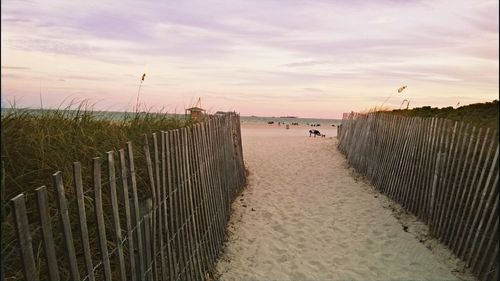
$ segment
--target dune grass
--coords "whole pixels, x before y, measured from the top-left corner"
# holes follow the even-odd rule
[[[406,109],[389,111],[388,113],[412,117],[416,116],[423,117],[434,117],[450,119],[456,121],[461,121],[472,124],[477,127],[490,128],[498,130],[499,126],[499,100],[494,100],[491,102],[479,103],[462,106],[457,108],[449,107],[440,108],[428,106],[420,107],[407,110]]]
[[[75,109],[69,108],[53,110],[36,111],[27,109],[11,109],[2,116],[2,159],[5,163],[6,177],[6,197],[9,198],[21,192],[30,191],[42,185],[50,186],[52,182],[50,175],[59,169],[66,175],[71,175],[71,162],[81,161],[85,171],[90,167],[91,159],[98,156],[104,157],[106,151],[122,149],[127,141],[133,141],[137,161],[141,161],[143,157],[142,144],[144,140],[144,135],[159,131],[180,128],[188,125],[191,121],[172,116],[167,114],[146,112],[138,113],[124,113],[120,120],[112,120],[106,116],[106,112],[96,112],[82,105]],[[64,182],[69,184],[69,180]]]
[[[36,229],[37,216],[34,189],[43,185],[47,186],[52,217],[56,215],[54,189],[51,175],[57,171],[61,170],[68,199],[74,198],[72,178],[72,162],[81,161],[83,181],[87,207],[91,210],[93,203],[91,189],[91,162],[93,157],[101,157],[103,188],[107,188],[105,152],[124,148],[127,141],[132,141],[137,171],[138,196],[145,197],[150,194],[143,147],[145,133],[151,137],[151,133],[184,127],[192,124],[191,120],[162,113],[144,112],[126,113],[120,114],[120,118],[110,118],[109,114],[92,110],[85,102],[75,107],[70,106],[54,110],[37,110],[10,108],[4,111],[1,118],[2,136],[1,154],[5,170],[5,199],[8,200],[20,193],[25,192],[30,221]],[[18,280],[22,275],[14,234],[12,213],[7,203],[5,213],[5,219],[2,223],[2,254],[5,259],[5,280]],[[33,229],[33,245],[38,262],[44,264],[39,230]],[[70,202],[70,214],[74,232],[78,228],[77,210],[74,203]],[[53,219],[54,232],[56,245],[64,245],[57,219]],[[96,233],[91,233],[91,248],[97,249]],[[109,196],[105,196],[104,208],[110,210]],[[61,264],[64,264],[64,251],[60,252]],[[65,267],[61,266],[61,275],[66,277]],[[76,242],[77,252],[81,253],[78,243]],[[92,226],[89,231],[96,232]],[[118,161],[117,152],[114,161]],[[74,233],[75,240],[79,233]],[[106,225],[111,228],[111,223]]]

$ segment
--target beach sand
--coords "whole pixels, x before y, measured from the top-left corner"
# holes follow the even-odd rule
[[[245,163],[250,172],[247,187],[232,205],[233,213],[228,227],[229,239],[214,272],[215,279],[224,280],[474,280],[470,275],[458,272],[463,270],[459,261],[451,256],[450,251],[426,236],[426,227],[371,187],[348,166],[344,158],[337,150],[336,127],[317,127],[327,138],[309,137],[308,126],[293,126],[287,131],[284,126],[260,124],[243,124],[242,135]]]

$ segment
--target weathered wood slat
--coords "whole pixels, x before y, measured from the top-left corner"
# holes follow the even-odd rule
[[[42,236],[45,255],[47,268],[49,273],[49,279],[52,281],[56,281],[60,280],[54,241],[52,229],[51,218],[49,212],[49,208],[47,196],[46,187],[44,186],[35,189],[37,196],[38,210],[40,217],[40,222],[42,230]]]
[[[81,169],[81,162],[73,162],[73,184],[77,200],[78,214],[80,237],[83,248],[85,264],[86,271],[87,277],[89,281],[93,281],[95,280],[93,264],[88,232],[85,202],[83,187]]]
[[[102,193],[101,174],[101,165],[99,157],[94,157],[92,163],[92,177],[94,193],[94,206],[96,218],[98,234],[98,239],[102,262],[104,270],[104,276],[106,281],[112,281],[112,276],[109,255],[107,244],[107,240],[103,209]]]
[[[182,170],[181,178],[183,183],[181,191],[182,197],[182,207],[184,216],[183,219],[183,224],[185,231],[185,247],[187,251],[186,254],[187,269],[188,280],[196,280],[195,263],[196,263],[194,255],[190,253],[194,253],[193,248],[194,242],[192,230],[191,219],[191,210],[190,208],[188,194],[190,186],[190,181],[187,162],[186,133],[187,128],[181,128],[179,131],[181,172]]]
[[[28,219],[27,214],[24,194],[22,193],[9,200],[12,204],[12,208],[15,227],[21,256],[23,272],[26,281],[38,281],[39,279],[38,272],[35,265],[35,261],[33,252],[32,241],[32,237],[30,232]]]
[[[116,176],[115,169],[114,152],[112,151],[107,152],[108,168],[108,178],[110,191],[112,210],[112,215],[115,234],[116,249],[117,249],[120,278],[123,281],[127,280],[123,250],[122,241],[122,237],[119,212],[118,198],[116,188]]]
[[[193,215],[192,220],[194,244],[194,249],[196,262],[195,266],[199,276],[198,278],[203,278],[205,265],[207,262],[205,249],[203,248],[202,233],[202,209],[200,195],[198,189],[201,179],[199,163],[196,159],[195,148],[196,144],[195,139],[195,126],[187,127],[187,160],[189,167],[189,172],[191,175],[190,187],[188,196]],[[229,130],[227,134],[230,134]]]
[[[133,150],[132,142],[127,142],[127,149],[129,165],[130,172],[130,176],[132,187],[133,207],[134,211],[135,223],[134,227],[136,232],[137,246],[139,262],[138,280],[142,280],[145,272],[144,255],[143,246],[143,242],[142,233],[143,229],[140,222],[141,218],[140,217],[140,211],[138,194],[137,189],[137,185],[135,168]]]
[[[124,149],[119,149],[120,168],[120,172],[121,176],[123,200],[125,215],[125,219],[127,234],[128,249],[128,253],[130,273],[129,278],[134,281],[137,280],[136,262],[135,257],[134,237],[132,229],[133,229],[131,215],[130,202],[128,184],[128,176],[126,158]]]
[[[144,134],[144,151],[146,159],[146,164],[150,182],[150,187],[152,198],[152,206],[151,221],[152,227],[150,235],[153,244],[152,247],[152,269],[151,273],[154,279],[154,280],[158,280],[157,263],[157,257],[156,253],[157,249],[157,241],[156,237],[157,231],[157,197],[156,188],[155,173],[153,170],[153,165],[150,152],[149,145],[148,136]],[[157,136],[153,133],[153,137]]]
[[[426,176],[424,183],[426,195],[424,199],[425,221],[428,225],[431,220],[430,210],[431,200],[431,192],[434,175],[436,161],[435,160],[437,155],[436,148],[438,140],[438,134],[441,128],[442,123],[441,120],[443,119],[434,119],[434,125],[431,132],[432,136],[430,140],[429,150],[427,155]]]
[[[212,121],[205,124],[202,130],[202,134],[205,138],[203,147],[204,149],[204,156],[206,163],[205,167],[207,168],[209,184],[208,186],[208,199],[209,217],[210,221],[211,229],[210,231],[214,232],[216,239],[210,241],[210,246],[213,250],[215,254],[218,252],[217,241],[221,236],[219,231],[219,227],[218,222],[222,215],[218,212],[215,199],[219,196],[216,190],[217,180],[215,173],[215,156],[213,151],[211,151],[212,147],[213,139],[213,134],[212,125],[213,121]],[[209,157],[208,154],[213,155],[213,157]]]
[[[165,251],[163,241],[163,227],[162,192],[162,179],[160,175],[160,167],[161,163],[159,147],[158,140],[158,134],[153,132],[153,144],[155,171],[155,176],[156,182],[155,187],[156,201],[155,205],[156,219],[155,225],[156,224],[155,240],[159,241],[155,244],[159,245],[159,247],[156,251],[158,251],[160,255],[160,260],[158,263],[157,259],[158,255],[157,255],[155,251],[155,266],[156,269],[155,278],[160,278],[160,275],[162,280],[166,279],[167,274],[165,264]]]
[[[221,172],[222,168],[221,161],[221,154],[218,148],[220,148],[220,140],[218,136],[216,128],[216,124],[217,120],[213,120],[209,125],[209,129],[208,131],[211,135],[210,139],[211,145],[210,149],[211,151],[210,155],[213,155],[212,165],[214,174],[214,178],[215,182],[214,187],[214,193],[217,198],[213,201],[219,203],[214,205],[215,211],[219,219],[218,220],[216,226],[220,234],[220,237],[223,237],[223,233],[221,230],[221,225],[225,219],[225,215],[224,211],[225,205],[225,197],[223,191],[223,187],[221,183]],[[219,241],[215,241],[215,247],[218,252],[220,250],[221,244]]]
[[[185,183],[183,179],[183,169],[181,151],[180,130],[176,129],[173,133],[174,140],[175,144],[175,167],[177,183],[176,194],[177,203],[178,207],[178,216],[175,220],[178,222],[176,231],[178,240],[178,244],[180,255],[180,261],[179,270],[184,276],[180,278],[190,279],[189,278],[186,268],[188,266],[188,262],[189,255],[187,249],[185,219],[184,201],[183,190]]]
[[[179,250],[176,241],[175,237],[176,233],[175,223],[176,215],[176,210],[174,207],[175,202],[174,199],[174,187],[175,181],[174,162],[173,139],[173,135],[170,130],[165,133],[165,145],[166,153],[167,161],[166,159],[167,185],[168,198],[169,222],[170,237],[168,240],[171,247],[171,265],[170,272],[171,270],[170,279],[173,280],[178,274],[178,262]]]
[[[144,220],[144,240],[146,255],[146,271],[145,276],[143,276],[144,279],[150,281],[156,280],[154,278],[153,273],[152,248],[151,250],[152,244],[151,240],[152,230],[152,214],[153,202],[149,197],[146,201],[146,213],[143,218]]]
[[[65,240],[66,254],[68,260],[70,275],[73,280],[80,280],[80,276],[78,268],[75,250],[69,216],[69,211],[62,179],[62,172],[59,171],[53,174],[53,183],[56,190],[57,199],[57,203],[59,211],[59,215],[63,232],[64,240]]]
[[[181,248],[180,227],[181,223],[180,219],[179,198],[178,164],[177,166],[178,160],[177,150],[176,131],[174,130],[168,132],[170,147],[169,145],[171,156],[171,174],[170,178],[172,181],[169,192],[169,202],[170,208],[172,215],[171,223],[172,235],[174,249],[176,253],[176,274],[180,274],[180,271],[183,267],[184,263],[183,258],[183,251]]]
[[[188,220],[187,208],[185,192],[187,182],[185,178],[184,158],[183,151],[184,149],[182,140],[183,134],[183,129],[179,129],[176,133],[177,149],[177,166],[179,186],[178,188],[180,216],[181,220],[180,219],[181,225],[179,231],[181,239],[181,245],[183,252],[184,265],[181,271],[183,271],[185,275],[186,280],[193,280],[191,268],[192,265],[189,247],[189,236],[187,220]]]
[[[167,199],[169,200],[168,187],[169,184],[167,179],[168,169],[167,159],[168,155],[167,140],[167,136],[165,131],[161,131],[161,167],[162,189],[161,201],[163,214],[163,227],[165,236],[165,240],[166,254],[164,264],[162,264],[163,269],[162,272],[162,276],[163,280],[171,280],[175,278],[175,274],[174,269],[175,265],[174,260],[174,254],[171,246],[170,239],[169,215],[168,207],[169,205]]]

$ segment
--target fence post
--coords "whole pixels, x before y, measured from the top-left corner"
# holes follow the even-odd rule
[[[151,230],[152,226],[151,225],[153,202],[151,198],[147,198],[147,199],[141,202],[141,220],[145,221],[143,222],[144,232],[144,242],[143,240],[145,251],[145,255],[144,260],[146,261],[145,276],[142,276],[141,280],[146,280],[153,281],[153,267],[154,265],[152,261],[152,256],[151,249],[152,251]]]
[[[128,187],[128,178],[126,162],[125,157],[125,153],[124,149],[119,149],[120,169],[121,175],[123,194],[123,200],[125,211],[125,220],[126,224],[128,245],[129,249],[128,248],[130,266],[130,270],[131,280],[137,280],[137,274],[136,270],[134,241],[133,236],[131,216],[130,201]]]
[[[80,277],[77,263],[75,250],[71,228],[68,206],[62,179],[62,173],[59,171],[53,174],[53,178],[54,186],[56,190],[57,200],[60,218],[65,242],[66,250],[66,254],[68,259],[71,278],[74,280],[80,280]]]
[[[122,241],[122,237],[119,212],[118,199],[116,188],[116,176],[115,172],[114,151],[107,152],[108,164],[108,176],[110,192],[111,197],[112,213],[113,222],[114,226],[116,243],[116,247],[118,255],[118,259],[120,271],[120,277],[122,281],[126,281],[127,279],[124,259]]]
[[[146,133],[144,136],[144,151],[146,159],[147,169],[150,181],[151,192],[152,196],[152,231],[151,236],[153,244],[152,249],[152,255],[153,269],[152,273],[156,281],[158,278],[157,266],[156,257],[157,245],[156,241],[157,225],[157,198],[158,196],[156,190],[157,183],[155,179],[155,171],[153,171],[153,165],[149,145],[148,136]],[[157,134],[153,133],[153,139],[156,139],[156,135]],[[155,163],[158,157],[156,154]]]
[[[46,188],[45,186],[41,186],[35,190],[37,195],[38,210],[40,215],[40,222],[42,229],[42,236],[45,255],[48,270],[51,281],[58,281],[60,280],[55,249],[54,246],[54,242],[48,203]]]
[[[436,193],[437,181],[438,183],[440,168],[439,170],[441,159],[441,153],[438,153],[436,159],[435,163],[435,167],[431,191],[430,201],[429,214],[429,218],[432,218],[435,204],[436,197]],[[434,224],[433,220],[432,222],[431,220],[431,224]]]
[[[110,265],[109,256],[107,245],[106,231],[105,226],[103,210],[102,194],[101,175],[100,157],[94,157],[92,163],[92,169],[93,171],[92,175],[94,192],[94,205],[97,225],[99,245],[102,257],[102,261],[104,268],[104,273],[106,281],[111,281],[112,277]]]
[[[94,271],[90,249],[90,246],[88,233],[86,213],[85,208],[83,187],[81,171],[81,162],[73,162],[73,184],[75,191],[77,201],[78,213],[79,224],[80,230],[80,240],[82,244],[83,248],[86,269],[87,275],[89,281],[95,281]]]
[[[23,263],[23,269],[25,280],[30,281],[38,281],[39,279],[38,273],[36,269],[32,245],[32,238],[30,233],[25,201],[24,195],[25,194],[21,193],[10,200],[13,206],[14,221],[16,229],[19,246]]]
[[[131,182],[132,186],[132,193],[134,209],[135,227],[136,233],[138,254],[139,260],[139,270],[138,274],[139,276],[139,280],[142,280],[145,270],[143,250],[142,233],[140,210],[139,200],[138,198],[136,176],[132,142],[127,142],[127,149],[129,165]]]

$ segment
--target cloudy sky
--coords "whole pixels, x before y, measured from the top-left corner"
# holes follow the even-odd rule
[[[404,99],[410,99],[410,107],[429,105],[438,107],[489,101],[498,98],[499,70],[499,3],[495,0],[443,0],[421,1],[416,0],[344,1],[339,0],[167,1],[152,0],[140,1],[29,1],[2,0],[1,61],[2,107],[13,101],[19,106],[40,107],[40,97],[45,107],[54,107],[72,100],[88,99],[99,109],[123,111],[132,109],[136,102],[140,77],[146,73],[140,96],[141,103],[150,108],[163,108],[171,112],[182,112],[201,96],[202,106],[210,111],[234,110],[244,115],[274,116],[295,115],[303,117],[336,118],[346,111],[360,111],[379,106],[390,95],[387,106],[398,108]],[[394,94],[401,85],[409,85],[402,94]]]

